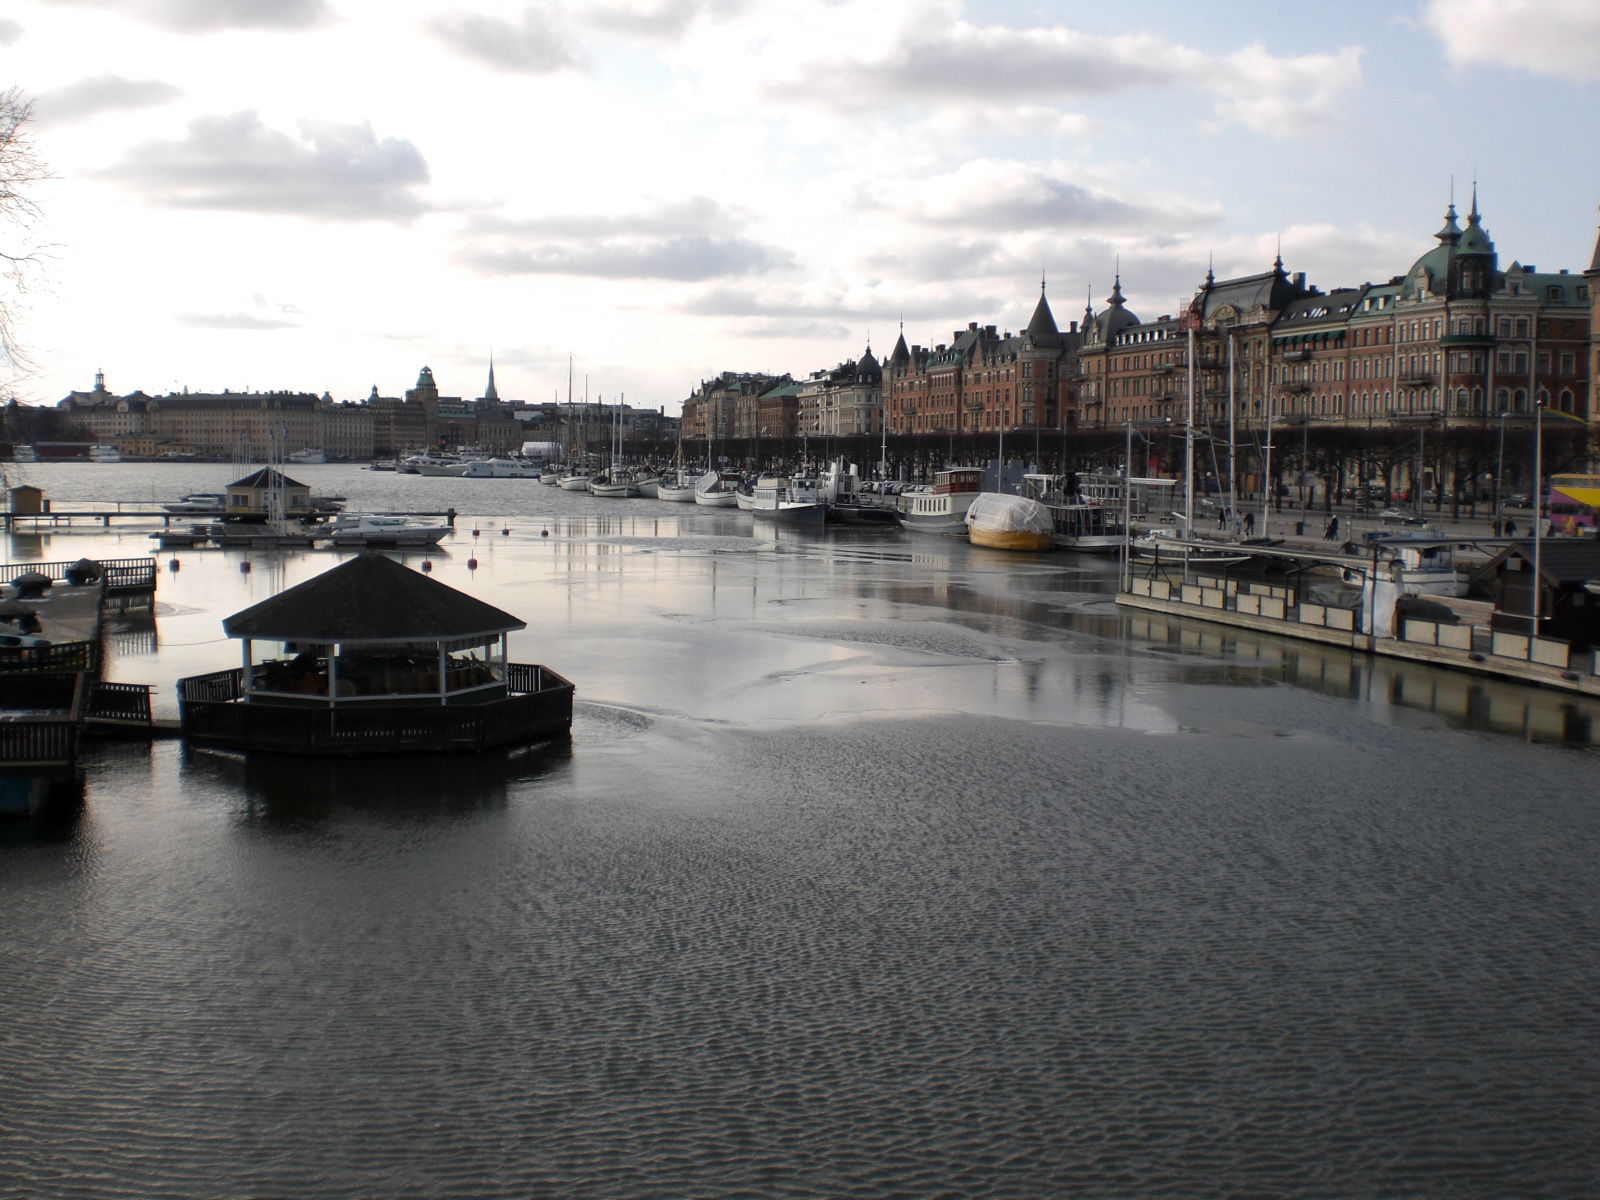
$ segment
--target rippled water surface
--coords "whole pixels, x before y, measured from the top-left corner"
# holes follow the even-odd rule
[[[514,756],[337,763],[185,752],[180,742],[95,744],[76,815],[0,828],[4,1020],[0,1034],[0,1193],[22,1197],[524,1197],[1595,1196],[1600,890],[1592,714],[1537,694],[1114,610],[1103,566],[1065,556],[1004,556],[894,533],[799,537],[680,505],[588,500],[517,481],[402,480],[331,466],[300,473],[372,507],[421,509],[449,483],[461,518],[431,573],[527,620],[513,653],[571,675],[580,698],[571,742]],[[165,552],[157,616],[113,635],[111,677],[157,684],[165,711],[174,678],[238,661],[219,619],[338,561],[331,553],[254,554]],[[79,479],[166,496],[225,482],[155,467],[34,467],[58,496]],[[14,540],[10,561],[148,552],[147,530],[112,528]]]

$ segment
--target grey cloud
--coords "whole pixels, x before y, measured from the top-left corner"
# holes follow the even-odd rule
[[[264,125],[253,111],[202,119],[192,122],[187,140],[146,143],[131,150],[122,162],[100,173],[103,177],[145,194],[151,201],[175,207],[292,215],[334,220],[408,220],[427,209],[414,190],[429,180],[426,162],[413,144],[401,139],[376,137],[370,126],[303,122],[297,138]]]
[[[588,26],[609,33],[647,41],[669,41],[675,39],[703,15],[725,17],[741,12],[749,7],[748,0],[636,0],[632,3],[586,3],[581,10],[581,17]]]
[[[427,26],[441,41],[462,56],[505,72],[531,74],[546,74],[582,66],[581,55],[573,49],[553,16],[533,6],[523,10],[519,24],[497,16],[458,12],[435,18]]]
[[[1039,100],[1050,95],[1099,95],[1147,86],[1169,86],[1175,82],[1175,59],[1185,56],[1153,38],[1140,36],[1110,39],[1059,30],[1017,30],[962,25],[900,43],[885,59],[808,63],[796,79],[768,83],[765,90],[776,99],[805,102],[854,111],[925,99]]]
[[[711,198],[696,195],[679,202],[663,204],[655,209],[617,215],[570,213],[523,219],[488,217],[478,219],[471,228],[474,233],[496,236],[536,238],[586,238],[632,236],[663,237],[691,235],[714,235],[724,232],[737,221],[736,217]]]
[[[804,301],[777,297],[767,292],[732,286],[706,288],[677,309],[682,313],[699,316],[751,318],[773,322],[775,329],[781,328],[788,337],[809,326],[817,329],[832,328],[835,322],[851,329],[858,329],[863,321],[888,321],[882,304],[860,305],[828,301]],[[917,321],[946,320],[944,314],[959,305],[950,297],[927,298],[912,294],[896,305],[896,316]]]
[[[758,273],[790,265],[792,258],[785,252],[742,238],[693,235],[661,238],[618,238],[596,242],[585,239],[573,245],[556,242],[500,248],[473,248],[462,256],[465,262],[483,272],[493,274],[560,274],[607,278],[652,278],[683,282]]]
[[[318,27],[330,19],[332,11],[325,0],[59,0],[86,7],[110,9],[147,24],[181,33],[207,33],[233,29],[246,30],[302,30]]]
[[[219,313],[215,314],[179,314],[178,322],[186,327],[232,330],[245,330],[262,331],[298,327],[300,323],[288,320],[259,317],[248,313]]]
[[[157,80],[131,80],[107,73],[42,93],[37,98],[35,114],[41,124],[66,123],[103,112],[127,111],[159,105],[182,95],[182,90],[172,84]]]

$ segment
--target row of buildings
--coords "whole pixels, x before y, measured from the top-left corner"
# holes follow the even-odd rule
[[[1186,421],[1192,374],[1198,421],[1214,420],[1231,401],[1236,419],[1247,426],[1354,427],[1491,423],[1504,414],[1530,414],[1536,404],[1589,423],[1596,417],[1590,382],[1600,375],[1600,243],[1588,271],[1545,273],[1516,261],[1502,269],[1474,195],[1464,226],[1451,203],[1434,242],[1404,273],[1385,282],[1323,291],[1284,269],[1281,257],[1261,274],[1219,280],[1210,271],[1185,307],[1151,320],[1135,315],[1123,294],[1120,274],[1103,307],[1060,329],[1042,288],[1028,325],[1016,334],[974,322],[932,348],[907,344],[903,334],[882,363],[871,352],[805,379],[729,373],[703,383],[683,406],[684,437],[709,439],[1124,429]]]
[[[336,402],[329,395],[288,391],[148,394],[138,390],[121,396],[107,389],[103,372],[97,373],[93,390],[72,392],[55,406],[55,425],[86,442],[112,444],[127,458],[268,459],[275,454],[285,458],[299,450],[320,450],[331,460],[367,461],[434,447],[472,446],[494,454],[516,453],[529,441],[577,445],[597,438],[602,444],[614,424],[635,438],[675,437],[676,421],[661,412],[595,402],[526,404],[503,401],[497,391],[492,363],[483,396],[470,399],[442,394],[429,367],[423,367],[415,385],[401,397],[384,397],[375,388],[363,402]],[[6,415],[12,441],[38,441],[23,427],[26,422],[15,409]]]

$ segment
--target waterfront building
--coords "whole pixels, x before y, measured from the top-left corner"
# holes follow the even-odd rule
[[[832,368],[814,372],[797,390],[799,430],[805,435],[828,437],[878,434],[882,431],[883,371],[869,345],[859,360],[848,360]]]

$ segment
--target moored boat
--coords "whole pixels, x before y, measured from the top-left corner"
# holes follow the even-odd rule
[[[737,507],[736,487],[741,479],[736,472],[708,471],[696,482],[694,496],[695,503],[702,506],[717,507]]]
[[[916,485],[902,490],[897,500],[896,517],[902,527],[912,531],[936,534],[966,534],[966,513],[972,502],[982,491],[982,472],[975,468],[953,468],[937,471],[931,484]]]
[[[1038,501],[1010,494],[983,492],[973,499],[967,510],[966,523],[970,542],[976,546],[1014,551],[1048,551],[1053,545],[1053,525],[1048,510]]]
[[[335,546],[408,547],[428,547],[436,545],[450,532],[450,525],[419,523],[399,514],[339,514],[310,527],[310,534],[317,539],[330,542]]]
[[[1029,473],[1023,476],[1024,494],[1044,504],[1052,518],[1054,544],[1062,548],[1082,552],[1115,553],[1124,545],[1125,529],[1120,509],[1087,501],[1075,494],[1068,495],[1066,481],[1059,475]]]
[[[827,518],[828,505],[819,481],[812,477],[798,476],[788,479],[771,476],[765,476],[758,479],[752,490],[750,510],[754,516],[788,523],[821,526]]]

